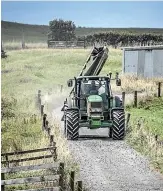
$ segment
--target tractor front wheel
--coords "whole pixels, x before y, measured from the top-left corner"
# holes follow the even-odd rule
[[[124,138],[125,134],[125,115],[124,111],[119,110],[121,111],[115,110],[117,111],[113,111],[113,119],[112,134],[112,138],[115,140],[122,140]]]
[[[78,110],[67,110],[66,113],[66,134],[67,138],[73,140],[77,140],[79,136],[79,114]]]

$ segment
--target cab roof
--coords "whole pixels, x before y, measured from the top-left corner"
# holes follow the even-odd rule
[[[108,76],[81,76],[76,78],[78,79],[76,80],[80,80],[88,78],[88,79],[93,80],[97,80],[101,78],[104,78],[106,80],[110,80],[110,77]]]

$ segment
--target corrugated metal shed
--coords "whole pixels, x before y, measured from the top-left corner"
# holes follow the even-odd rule
[[[157,77],[163,77],[163,46],[159,45],[161,46],[156,46],[138,47],[124,47],[122,48],[123,52],[123,56],[122,60],[123,66],[122,64],[123,69],[123,73],[129,74],[133,74],[137,76],[148,77],[146,78]]]

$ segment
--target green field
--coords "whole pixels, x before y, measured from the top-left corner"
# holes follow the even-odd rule
[[[22,31],[23,31],[25,39],[25,42],[37,42],[46,43],[47,41],[47,34],[49,29],[48,26],[44,25],[31,25],[18,23],[5,21],[1,21],[2,39],[4,42],[9,41],[22,41]],[[111,31],[120,32],[139,33],[137,34],[146,33],[159,34],[163,34],[163,30],[161,27],[160,29],[154,28],[97,28],[77,27],[75,33],[76,31],[76,36],[83,36],[101,32],[109,32]]]
[[[45,94],[50,90],[51,90],[53,97],[52,103],[59,101],[63,102],[62,98],[67,94],[66,80],[75,76],[80,72],[85,61],[90,52],[88,49],[70,49],[66,50],[54,49],[49,50],[47,49],[35,49],[31,50],[26,50],[10,51],[6,53],[9,55],[7,59],[2,59],[2,95],[4,107],[5,116],[2,122],[2,151],[31,148],[45,146],[47,142],[46,137],[44,137],[40,127],[41,123],[39,117],[38,118],[36,123],[29,122],[27,126],[23,121],[24,118],[29,119],[31,115],[35,114],[39,116],[39,112],[36,106],[35,98],[39,89]],[[136,149],[150,156],[157,166],[163,169],[162,159],[153,157],[152,158],[154,151],[150,149],[152,146],[151,141],[155,135],[159,135],[159,139],[162,140],[163,136],[162,124],[163,124],[162,118],[163,100],[157,98],[153,99],[153,95],[152,98],[148,97],[144,98],[145,102],[141,101],[138,108],[134,110],[131,106],[127,106],[127,110],[131,113],[131,124],[127,138],[128,142]],[[127,92],[131,92],[134,90],[144,90],[152,93],[156,91],[157,87],[153,81],[122,76],[122,88],[117,89],[113,81],[113,91],[116,92],[123,90]],[[122,54],[121,50],[111,49],[109,57],[101,73],[105,75],[111,71],[115,74],[116,71],[121,72],[121,66]],[[70,157],[66,147],[66,141],[58,132],[56,138],[62,151],[60,154],[60,158],[65,160]],[[141,116],[146,122],[141,123],[142,127],[141,130],[137,128],[137,121]],[[63,92],[60,94],[60,85],[63,85]],[[146,135],[149,139],[145,139]],[[15,115],[13,118],[11,114]]]

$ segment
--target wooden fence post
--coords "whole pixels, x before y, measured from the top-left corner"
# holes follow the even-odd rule
[[[134,91],[134,107],[138,108],[137,107],[137,91]]]
[[[1,180],[5,180],[5,174],[3,173],[1,173]],[[3,185],[1,185],[1,191],[5,191],[5,186]]]
[[[59,182],[60,190],[63,191],[64,187],[64,163],[60,163],[59,169],[60,179],[59,177]]]
[[[161,97],[161,82],[158,82],[158,97]]]
[[[22,44],[22,49],[25,49],[25,41],[23,39]]]
[[[126,128],[128,128],[128,124],[130,119],[131,114],[129,113],[127,113],[126,124]]]
[[[43,116],[44,112],[44,105],[41,105],[41,116]]]
[[[50,135],[50,146],[54,146],[54,135]]]
[[[125,92],[122,92],[122,105],[124,108],[125,104]]]
[[[86,39],[84,35],[84,50],[86,47]]]
[[[77,181],[77,191],[82,191],[83,190],[82,187],[82,181]]]
[[[26,123],[25,117],[23,121],[24,123],[25,125]]]
[[[51,130],[49,126],[47,130],[49,136],[50,136]]]
[[[70,185],[71,191],[74,191],[75,189],[75,184],[74,186],[75,180],[74,182],[75,176],[75,171],[71,171],[70,176]]]
[[[39,109],[41,106],[41,90],[38,90],[38,99]]]
[[[36,114],[34,114],[34,123],[37,123]]]
[[[46,119],[47,115],[45,113],[43,116],[43,123],[42,127],[43,125],[43,131],[45,129],[46,123]]]
[[[45,130],[48,130],[48,125],[49,123],[46,119],[45,124]]]

